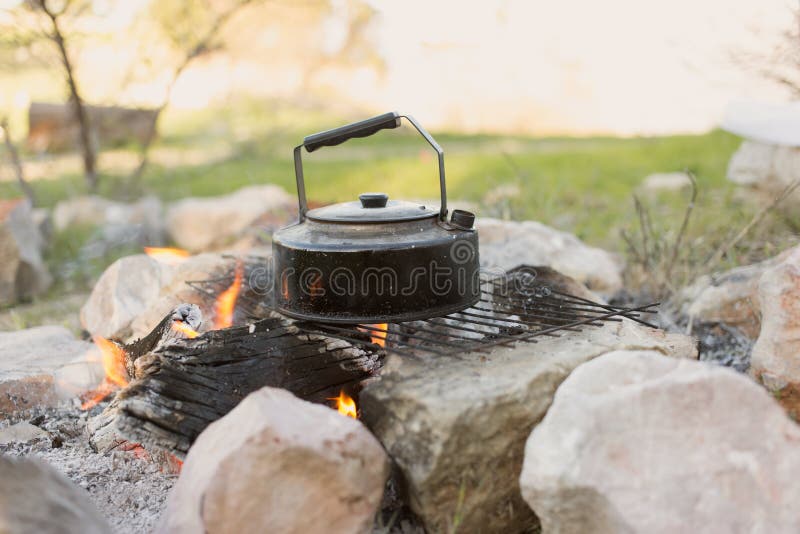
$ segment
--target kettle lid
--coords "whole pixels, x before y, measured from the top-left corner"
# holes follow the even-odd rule
[[[385,223],[417,220],[436,217],[439,213],[439,207],[434,209],[414,202],[392,200],[384,193],[364,193],[359,196],[359,200],[331,205],[309,210],[305,215],[310,219],[322,222],[345,223]]]

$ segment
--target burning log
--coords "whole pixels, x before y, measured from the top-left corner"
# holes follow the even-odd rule
[[[212,331],[189,338],[182,331],[191,331],[197,326],[196,307],[183,305],[163,319],[148,336],[125,347],[125,366],[131,379],[104,410],[89,422],[90,442],[99,451],[111,450],[125,443],[138,443],[149,449],[165,450],[182,458],[198,435],[212,422],[227,414],[248,394],[265,386],[284,388],[303,399],[324,403],[338,396],[343,389],[351,390],[380,370],[383,362],[383,354],[363,350],[343,341],[303,333],[289,320],[277,316],[263,319],[249,325]],[[370,336],[364,336],[366,345]]]

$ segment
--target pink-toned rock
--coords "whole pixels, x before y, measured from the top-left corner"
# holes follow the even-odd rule
[[[388,474],[388,459],[380,444],[359,421],[346,417],[327,407],[300,400],[285,390],[264,388],[246,397],[231,413],[206,428],[189,451],[180,477],[170,496],[158,532],[176,534],[264,533],[303,534],[318,532],[337,534],[370,532]]]
[[[727,368],[690,360],[667,358],[652,350],[610,352],[578,367],[560,386],[546,415],[528,438],[520,481],[522,495],[540,519],[543,532],[615,534],[622,533],[727,532],[800,532],[800,518],[794,506],[800,497],[797,473],[800,468],[800,427],[793,423],[769,394],[745,376]]]
[[[794,249],[782,261],[765,272],[759,281],[759,294],[762,313],[762,323],[761,332],[752,352],[750,372],[774,393],[793,418],[800,416],[800,247]]]

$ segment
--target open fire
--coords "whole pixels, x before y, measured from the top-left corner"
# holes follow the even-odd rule
[[[218,296],[215,305],[214,329],[220,329],[227,328],[233,325],[233,318],[237,300],[240,292],[244,273],[244,264],[239,260],[237,260],[234,277],[232,284]]]
[[[385,348],[386,344],[386,339],[388,331],[388,323],[380,323],[378,324],[363,325],[363,327],[358,327],[359,331],[369,334],[371,342],[381,347]]]
[[[342,390],[337,397],[328,399],[335,401],[335,407],[340,414],[356,419],[358,418],[357,406],[354,399],[348,395]]]
[[[120,387],[125,387],[128,383],[128,378],[125,366],[125,352],[120,346],[113,342],[100,336],[93,336],[93,340],[95,344],[99,349],[101,353],[101,359],[105,375],[103,382],[94,390],[89,393],[87,399],[81,404],[81,409],[87,410],[96,405]]]
[[[171,325],[172,330],[184,334],[188,338],[193,339],[200,335],[197,331],[193,329],[185,323],[181,321],[173,321],[172,326]]]

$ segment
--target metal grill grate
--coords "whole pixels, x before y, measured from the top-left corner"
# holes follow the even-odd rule
[[[421,321],[389,324],[385,326],[376,324],[351,327],[315,322],[301,322],[296,324],[306,333],[324,335],[361,345],[372,345],[375,350],[381,349],[375,339],[385,339],[384,351],[405,355],[425,354],[444,355],[471,352],[486,352],[493,347],[518,343],[535,343],[540,336],[557,336],[627,318],[651,327],[655,327],[641,318],[643,314],[654,313],[657,303],[631,308],[597,303],[588,299],[557,290],[546,284],[541,284],[531,287],[532,293],[527,295],[507,295],[497,289],[508,284],[509,278],[483,281],[482,299],[477,304],[463,311]]]
[[[522,267],[508,273],[482,280],[481,300],[470,308],[444,316],[402,323],[382,324],[376,317],[375,324],[346,325],[315,322],[293,321],[302,333],[322,335],[343,340],[373,351],[381,350],[404,355],[444,355],[471,352],[485,352],[496,346],[510,346],[516,343],[535,343],[540,336],[558,336],[626,318],[654,328],[642,316],[656,311],[657,303],[636,307],[622,307],[598,303],[569,291],[569,287],[563,288],[563,280],[550,280],[533,269]],[[275,312],[248,288],[243,288],[239,298],[239,309],[255,320]],[[232,275],[211,280],[189,282],[190,286],[211,299],[233,280]],[[244,276],[245,281],[253,281],[253,276]]]

